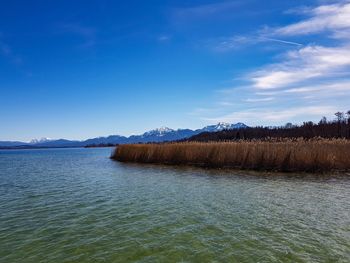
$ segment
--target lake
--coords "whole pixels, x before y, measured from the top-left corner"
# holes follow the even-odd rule
[[[317,175],[292,175],[253,173],[222,170],[207,170],[196,168],[153,165],[122,164],[109,159],[112,148],[98,148],[78,149],[0,150],[0,262],[80,262],[297,262],[350,262],[350,175],[325,176]]]

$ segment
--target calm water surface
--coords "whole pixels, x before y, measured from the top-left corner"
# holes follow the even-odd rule
[[[334,176],[248,175],[231,171],[210,171],[192,168],[180,168],[159,166],[122,164],[109,160],[111,149],[50,149],[38,150],[0,151],[0,262],[145,262],[350,262],[350,175]]]

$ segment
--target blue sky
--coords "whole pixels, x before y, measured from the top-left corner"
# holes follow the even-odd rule
[[[113,134],[127,135],[140,133],[161,126],[176,128],[197,128],[220,121],[231,122],[243,122],[249,125],[280,125],[288,122],[299,123],[305,120],[318,121],[323,115],[332,118],[333,112],[349,110],[350,106],[350,1],[293,0],[197,1],[21,1],[0,1],[0,124],[0,140],[28,140],[39,137],[82,139]]]

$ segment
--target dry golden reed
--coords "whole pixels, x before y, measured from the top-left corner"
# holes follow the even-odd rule
[[[293,139],[287,140],[253,141],[207,142],[209,143],[197,142],[164,143],[160,144],[133,144],[119,145],[110,158],[123,162],[152,163],[180,165],[194,165],[207,167],[230,168],[282,171],[302,171],[309,172],[339,170],[350,170],[350,141],[342,139],[315,139],[311,140]]]

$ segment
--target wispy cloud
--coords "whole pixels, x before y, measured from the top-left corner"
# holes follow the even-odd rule
[[[251,109],[240,111],[236,111],[226,115],[218,117],[210,118],[201,118],[204,120],[209,121],[213,123],[220,122],[229,122],[233,123],[243,121],[247,123],[252,123],[260,125],[272,124],[276,124],[282,121],[293,120],[300,118],[304,119],[307,118],[313,118],[325,115],[332,115],[338,109],[333,106],[326,105],[324,106],[305,106],[297,107],[286,109],[275,109],[267,108],[263,109],[259,108]]]
[[[79,47],[87,48],[95,46],[96,42],[97,31],[96,27],[84,26],[78,23],[62,23],[58,25],[58,27],[60,32],[63,33],[76,35],[82,39],[82,43]]]
[[[257,97],[256,102],[259,102],[259,97],[261,97],[261,101],[265,101],[263,100],[268,98],[269,102],[272,94],[275,101],[281,101],[285,98],[292,100],[298,103],[303,99],[308,99],[312,98],[318,101],[329,102],[333,99],[340,105],[342,100],[343,101],[347,99],[347,95],[350,91],[350,80],[346,80],[344,81],[340,80],[336,82],[328,80],[324,83],[311,83],[308,85],[299,85],[295,87],[279,90],[275,90],[272,92],[256,92],[255,94]]]
[[[218,51],[230,51],[238,47],[256,44],[262,44],[269,41],[286,44],[286,49],[274,57],[275,62],[266,64],[261,67],[246,74],[242,85],[234,88],[224,94],[225,108],[226,114],[214,113],[201,116],[204,120],[215,122],[220,121],[232,122],[243,121],[254,124],[276,124],[287,121],[315,119],[324,115],[331,116],[335,111],[345,110],[349,103],[347,95],[350,90],[350,1],[339,1],[333,4],[326,4],[311,8],[307,7],[296,9],[292,12],[305,16],[297,22],[276,28],[267,27],[263,30],[257,30],[256,33],[224,39],[216,46]],[[310,36],[321,33],[323,39],[328,39],[328,45],[312,43],[300,44],[300,36]],[[239,100],[243,104],[230,103]],[[299,41],[293,41],[293,36]],[[219,101],[223,101],[222,97]]]
[[[321,85],[304,86],[285,90],[282,92],[288,93],[292,93],[297,94],[306,93],[325,92],[329,95],[338,95],[337,91],[338,92],[350,92],[350,81],[345,81],[337,83],[319,84]]]
[[[247,36],[232,36],[234,37],[222,38],[213,40],[209,45],[212,46],[212,49],[219,52],[225,52],[233,50],[231,49],[236,49],[242,46],[251,45],[249,44],[255,43],[255,39],[251,38]]]
[[[251,98],[245,99],[242,101],[249,102],[263,102],[270,101],[274,100],[274,97],[267,97],[265,98]]]
[[[6,43],[0,39],[0,54],[9,61],[13,64],[18,65],[22,65],[23,63],[23,59],[18,54],[14,53],[12,48]]]
[[[171,35],[163,34],[164,35],[159,35],[157,38],[158,41],[161,42],[169,42],[171,39],[172,38]]]
[[[350,46],[332,47],[312,46],[308,46],[295,51],[291,51],[286,54],[283,62],[276,64],[268,65],[266,68],[252,74],[251,82],[253,82],[253,86],[260,89],[271,89],[285,87],[289,85],[302,82],[306,80],[317,78],[328,78],[341,73],[347,73],[350,65]]]
[[[288,86],[302,83],[308,80],[314,80],[334,78],[340,75],[349,75],[350,61],[350,43],[342,41],[342,43],[335,46],[328,47],[312,44],[302,47],[297,50],[290,51],[284,54],[282,62],[274,64],[268,65],[263,69],[252,74],[251,80],[254,87],[261,89],[268,89],[288,87]],[[330,5],[323,5],[313,8],[303,8],[302,13],[310,16],[298,22],[272,30],[269,34],[280,36],[293,36],[306,35],[323,32],[330,37],[338,36],[341,29],[345,38],[350,38],[350,34],[344,34],[343,30],[347,31],[350,27],[350,3],[348,1]]]
[[[254,45],[269,42],[274,42],[285,45],[290,45],[300,47],[304,45],[302,44],[297,42],[274,38],[262,36],[260,36],[258,32],[253,35],[245,35],[247,36],[240,35],[231,37],[216,39],[210,44],[213,46],[213,50],[220,52],[225,52],[234,50],[239,48],[246,47],[250,45]]]
[[[324,5],[313,8],[304,8],[302,13],[310,17],[306,19],[296,23],[285,26],[275,29],[273,33],[277,35],[283,35],[290,36],[311,34],[318,33],[325,31],[330,31],[334,37],[346,38],[350,38],[350,5],[349,1],[346,1],[335,4],[329,5]]]
[[[10,55],[12,52],[9,46],[6,44],[2,42],[0,42],[0,49],[2,54],[6,56]]]
[[[226,12],[232,10],[232,8],[236,8],[237,6],[241,5],[240,1],[221,1],[223,2],[219,2],[210,4],[204,4],[196,6],[191,7],[187,7],[177,8],[175,9],[173,14],[175,19],[182,21],[186,20],[203,18],[207,18],[211,16],[216,15],[225,11]]]

